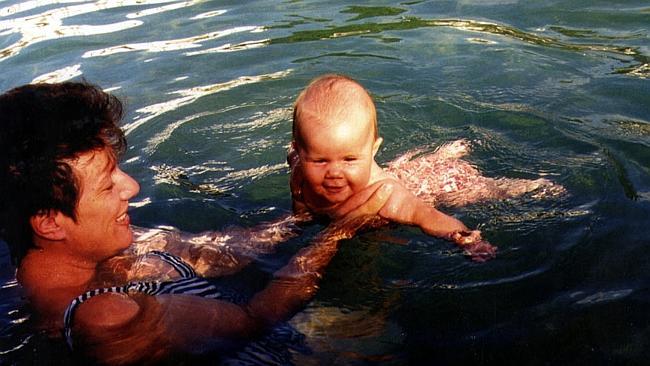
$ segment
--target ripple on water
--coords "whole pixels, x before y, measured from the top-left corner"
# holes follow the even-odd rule
[[[349,37],[395,31],[400,31],[436,27],[447,27],[463,31],[481,33],[488,35],[494,35],[547,48],[559,49],[572,52],[590,52],[607,54],[622,58],[621,62],[629,58],[635,61],[633,65],[615,68],[612,72],[643,78],[647,78],[649,69],[647,60],[648,58],[639,47],[631,46],[623,46],[595,43],[591,44],[566,41],[536,33],[524,31],[510,25],[465,19],[424,19],[408,15],[395,22],[367,23],[357,23],[340,26],[333,26],[327,29],[297,31],[286,37],[273,38],[269,40],[270,44],[292,43]],[[478,42],[487,46],[492,46],[493,42]],[[470,42],[479,37],[467,37]],[[623,37],[616,40],[627,40]]]
[[[192,192],[209,195],[220,195],[238,188],[243,188],[246,184],[286,169],[287,165],[283,163],[271,165],[267,164],[247,169],[240,170],[236,170],[231,167],[227,166],[225,162],[217,162],[215,166],[210,166],[214,164],[204,164],[187,167],[171,166],[165,164],[152,166],[151,169],[156,172],[154,179],[155,184],[168,184],[183,187]],[[200,178],[201,183],[194,183],[195,177],[200,176],[207,173],[220,173],[218,178]]]
[[[582,291],[572,294],[572,298],[580,298],[580,300],[576,300],[574,304],[579,306],[583,305],[587,306],[605,302],[618,300],[627,296],[633,293],[635,291],[632,289],[614,289],[616,290],[599,291],[591,293],[586,293]]]
[[[231,35],[242,32],[258,32],[264,29],[256,26],[243,26],[224,30],[212,32],[191,37],[171,40],[150,42],[138,43],[119,45],[97,50],[87,51],[81,56],[84,58],[103,57],[119,53],[134,52],[143,52],[154,53],[175,51],[201,47],[203,43]]]
[[[39,76],[33,79],[31,83],[56,83],[66,81],[81,75],[83,74],[81,70],[81,64],[77,64],[71,66],[65,67],[61,69],[50,72]]]
[[[292,68],[287,70],[266,74],[251,76],[242,76],[230,81],[200,86],[174,91],[167,94],[181,95],[180,97],[164,102],[158,103],[141,108],[135,111],[141,115],[134,117],[134,122],[126,123],[122,127],[127,136],[134,130],[151,120],[161,115],[178,109],[183,106],[188,105],[205,96],[226,91],[244,85],[256,83],[268,80],[284,78],[292,72]]]
[[[406,2],[397,7],[318,6],[317,2],[272,2],[269,15],[248,6],[214,4],[197,0],[53,1],[34,0],[0,8],[0,62],[13,65],[25,61],[26,67],[15,73],[35,82],[63,81],[85,75],[125,90],[136,110],[125,125],[132,144],[143,149],[130,159],[128,168],[145,167],[144,180],[180,188],[180,194],[161,189],[131,204],[153,212],[153,226],[184,210],[193,222],[200,210],[228,217],[225,209],[236,213],[235,223],[247,224],[242,206],[249,205],[253,215],[276,206],[260,207],[260,199],[228,205],[220,203],[248,188],[270,190],[276,176],[286,176],[284,156],[270,135],[288,140],[291,103],[274,95],[282,88],[254,95],[273,101],[261,108],[244,87],[217,97],[215,110],[203,97],[271,78],[283,79],[284,94],[295,93],[312,75],[329,70],[355,73],[371,86],[382,114],[380,128],[395,137],[381,148],[384,154],[394,156],[419,146],[431,151],[444,142],[463,137],[474,142],[476,148],[467,159],[487,175],[527,178],[545,177],[566,186],[566,195],[539,197],[532,195],[452,210],[452,214],[479,228],[500,248],[496,259],[482,264],[473,263],[451,244],[402,227],[395,230],[397,238],[369,240],[381,248],[381,254],[340,255],[328,275],[317,298],[303,314],[305,334],[322,344],[323,359],[353,364],[390,361],[393,354],[447,342],[444,322],[480,322],[485,307],[481,300],[504,294],[500,302],[508,313],[491,320],[494,327],[525,329],[540,326],[562,342],[574,334],[560,323],[584,318],[584,310],[617,303],[627,307],[641,285],[608,282],[596,287],[584,275],[597,265],[588,246],[598,240],[613,253],[634,252],[617,258],[628,279],[643,269],[626,270],[631,260],[643,262],[643,223],[637,218],[629,231],[630,207],[648,207],[648,135],[640,84],[650,75],[644,21],[649,8],[612,5],[567,11],[571,18],[556,15],[558,10],[515,0],[459,0],[456,8],[436,15],[427,2]],[[16,355],[17,348],[32,352],[18,285],[6,254],[1,286],[3,343],[0,355]],[[453,324],[453,338],[471,339],[469,354],[515,356],[517,343],[537,343],[535,336],[510,341],[495,337],[496,351],[475,346],[487,338]],[[216,135],[235,153],[221,161],[199,150]],[[415,294],[416,322],[395,324],[395,313],[408,304],[411,293]],[[597,346],[612,334],[595,328],[595,332],[578,332],[580,342]],[[592,226],[612,219],[616,235],[602,240]],[[200,68],[204,65],[223,68],[223,81],[199,79],[213,70]],[[609,22],[609,16],[634,16],[641,26]],[[187,156],[165,155],[187,137]],[[572,347],[540,337],[542,345],[561,352]],[[339,265],[349,259],[382,261],[364,267]],[[444,320],[437,322],[437,304],[451,298]],[[640,339],[648,332],[631,330],[618,340]],[[96,65],[127,75],[120,82]],[[138,78],[141,71],[163,79],[158,83]],[[482,19],[462,13],[468,8],[480,8]],[[148,65],[134,71],[133,65],[146,57]],[[227,122],[205,123],[219,115]],[[212,227],[223,218],[198,224]],[[222,99],[241,100],[221,107]],[[419,333],[444,334],[426,339]],[[603,212],[602,201],[607,200],[610,212]],[[426,345],[407,344],[414,337]],[[625,245],[634,238],[635,252]],[[422,17],[410,16],[420,10],[428,13]],[[572,105],[557,112],[555,105]],[[625,108],[639,104],[631,113]]]
[[[64,19],[107,9],[129,5],[127,0],[123,2],[108,2],[74,5],[46,10],[41,13],[14,19],[0,20],[0,31],[5,34],[17,33],[21,35],[21,39],[0,51],[0,61],[16,55],[29,46],[42,42],[56,39],[77,36],[86,36],[104,34],[116,32],[140,26],[143,22],[135,20],[129,20],[100,25],[64,25]],[[43,6],[51,2],[28,2],[29,6],[23,7],[19,6],[0,9],[0,14],[14,14]],[[133,0],[130,5],[138,5],[139,1]]]

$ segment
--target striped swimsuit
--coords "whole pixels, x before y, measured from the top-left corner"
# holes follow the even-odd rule
[[[169,281],[154,281],[132,282],[122,286],[117,286],[95,289],[86,292],[71,301],[64,314],[64,338],[72,350],[72,321],[77,307],[94,296],[107,293],[119,293],[123,294],[136,293],[142,293],[150,295],[173,294],[188,294],[207,298],[223,300],[238,304],[244,303],[245,299],[233,291],[225,288],[218,288],[203,278],[198,277],[194,269],[180,258],[170,253],[159,251],[151,251],[146,255],[154,255],[170,265],[181,275],[180,279]],[[221,363],[227,365],[291,365],[291,350],[303,353],[310,353],[303,343],[304,336],[285,323],[274,328],[269,335],[256,341],[248,343],[243,349],[236,351],[231,355],[222,358]]]

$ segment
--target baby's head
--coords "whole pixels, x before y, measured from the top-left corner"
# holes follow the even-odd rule
[[[293,145],[300,158],[303,175],[310,189],[315,195],[314,199],[326,206],[342,202],[351,195],[366,187],[369,183],[374,162],[374,157],[378,150],[382,140],[378,135],[376,112],[372,99],[366,90],[357,82],[345,76],[329,74],[320,77],[311,82],[299,96],[294,107],[293,122]]]
[[[328,128],[338,124],[342,124],[359,127],[359,131],[370,132],[375,140],[379,138],[377,125],[376,110],[371,97],[362,85],[347,76],[335,74],[326,74],[315,79],[301,92],[296,101],[293,113],[293,139],[297,145],[302,146],[305,138],[310,138],[309,134],[317,128]]]

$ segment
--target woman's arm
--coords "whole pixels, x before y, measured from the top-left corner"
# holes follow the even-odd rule
[[[156,258],[148,258],[145,254],[153,250],[165,251],[181,257],[194,268],[197,273],[204,277],[218,277],[238,272],[261,254],[272,253],[278,244],[298,235],[301,230],[300,225],[310,221],[311,215],[305,213],[297,215],[286,215],[277,220],[263,223],[251,228],[230,227],[220,231],[203,232],[199,234],[185,233],[171,229],[146,229],[134,227],[136,240],[128,251],[119,256],[114,257],[102,264],[100,272],[107,272],[113,275],[120,273],[121,282],[148,279],[160,279],[161,271],[167,275],[161,279],[176,277],[175,271],[170,266]]]
[[[298,215],[287,215],[277,220],[263,223],[251,228],[230,227],[218,232],[208,232],[200,234],[182,234],[180,243],[174,248],[166,249],[184,258],[188,263],[194,267],[198,274],[205,277],[214,277],[236,273],[260,255],[273,253],[277,245],[299,235],[301,231],[300,225],[311,221],[311,215],[305,213]]]
[[[229,302],[188,295],[164,295],[152,296],[142,295],[106,294],[95,296],[79,306],[75,315],[73,333],[75,345],[84,349],[86,354],[102,363],[117,364],[150,362],[163,359],[174,353],[203,353],[227,348],[258,335],[278,322],[291,316],[312,297],[327,266],[335,254],[341,240],[351,237],[357,230],[376,218],[376,214],[390,196],[390,186],[378,190],[364,205],[349,213],[344,219],[331,225],[315,238],[312,245],[301,250],[282,268],[275,273],[274,278],[266,288],[254,296],[248,304],[241,306]]]

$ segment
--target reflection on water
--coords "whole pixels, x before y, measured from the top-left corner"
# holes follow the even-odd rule
[[[19,41],[10,46],[0,50],[0,60],[16,55],[23,49],[34,44],[54,39],[67,37],[96,35],[115,32],[143,25],[142,21],[123,21],[106,25],[76,25],[68,26],[63,24],[64,19],[112,8],[133,5],[142,3],[136,0],[134,1],[113,1],[76,5],[48,10],[42,13],[8,20],[0,20],[0,30],[4,34],[18,33],[22,36]],[[14,5],[0,10],[0,14],[8,16],[51,4],[46,1],[31,1],[22,5]],[[157,3],[166,1],[153,1],[149,3]]]
[[[409,30],[427,27],[448,27],[460,30],[502,36],[545,47],[550,47],[579,52],[603,52],[611,54],[615,57],[629,56],[638,63],[624,68],[617,68],[615,72],[644,78],[648,77],[650,65],[650,58],[635,47],[616,46],[593,44],[584,44],[564,42],[555,38],[542,36],[533,33],[529,33],[510,26],[472,20],[452,19],[426,20],[414,17],[406,17],[397,22],[355,24],[330,28],[325,30],[302,31],[294,32],[291,36],[269,40],[270,44],[312,41],[377,33],[399,30]],[[471,37],[467,41],[485,44],[496,44],[496,41],[484,40],[479,38]],[[636,36],[624,36],[620,37],[611,37],[608,39],[621,39],[632,38]]]
[[[389,31],[417,29],[427,27],[448,27],[460,30],[502,36],[541,46],[581,52],[605,52],[624,62],[628,62],[623,56],[630,56],[635,64],[616,68],[613,72],[644,78],[650,74],[650,57],[642,53],[638,47],[566,42],[556,38],[523,31],[511,26],[481,21],[460,19],[424,19],[404,15],[398,22],[365,23],[331,27],[327,29],[292,32],[291,36],[223,45],[205,50],[190,52],[185,55],[197,55],[209,53],[251,49],[270,44],[304,42],[372,34],[381,34]],[[114,1],[75,5],[48,10],[42,13],[8,20],[0,20],[0,31],[4,34],[20,33],[21,39],[0,51],[0,60],[16,55],[24,48],[37,43],[59,38],[96,35],[117,32],[144,25],[143,21],[124,21],[101,25],[63,25],[63,20],[85,14],[116,8],[166,3],[170,4],[126,14],[127,19],[141,18],[196,5],[202,1],[175,2],[171,0],[134,1]],[[240,32],[263,32],[265,28],[291,27],[297,23],[291,25],[257,26],[243,26],[179,39],[118,45],[102,49],[86,51],[83,58],[111,55],[117,53],[140,51],[151,52],[164,52],[202,47],[202,43]],[[637,31],[632,34],[602,35],[595,31],[552,26],[548,28],[562,35],[580,39],[603,40],[613,41],[640,38],[646,35]],[[396,8],[351,6],[341,12],[358,14],[347,22],[376,17],[400,15],[405,9]],[[14,5],[0,9],[0,16],[8,16],[47,5],[48,2],[31,1],[24,4]],[[216,10],[195,15],[191,20],[198,20],[224,15],[227,10]],[[494,46],[498,41],[469,36],[466,41]],[[70,73],[70,78],[79,75]]]
[[[200,42],[208,41],[220,38],[240,32],[259,32],[263,30],[261,27],[248,26],[244,27],[239,27],[222,31],[213,32],[188,38],[165,41],[151,42],[121,45],[99,50],[88,51],[83,54],[83,58],[106,56],[118,53],[139,51],[152,52],[162,52],[173,51],[201,47]]]
[[[33,79],[31,83],[54,83],[66,81],[82,75],[81,67],[80,63],[72,66],[67,67],[48,73],[39,76]]]
[[[456,247],[401,225],[365,234],[343,245],[313,302],[291,321],[304,334],[315,354],[302,357],[297,364],[365,364],[558,363],[579,359],[586,363],[643,364],[648,343],[647,217],[650,213],[650,113],[648,106],[650,59],[648,53],[647,4],[500,0],[405,1],[385,7],[338,2],[259,1],[228,4],[214,1],[144,0],[120,1],[0,1],[0,86],[5,90],[26,82],[52,82],[84,78],[114,92],[125,101],[127,112],[124,126],[131,147],[122,166],[141,183],[141,195],[130,204],[133,222],[195,231],[233,226],[249,226],[290,210],[285,159],[291,132],[292,102],[313,76],[328,72],[346,72],[367,86],[376,102],[383,144],[376,160],[383,164],[413,149],[431,152],[448,140],[467,139],[477,147],[466,159],[487,176],[532,179],[544,177],[567,188],[567,194],[542,198],[533,194],[453,209],[448,212],[479,229],[500,248],[496,260],[480,265],[467,261]],[[29,329],[30,319],[4,245],[0,243],[0,364],[35,364],[57,353]],[[276,257],[257,263],[256,271],[268,272]],[[294,245],[306,245],[315,227]]]
[[[182,97],[163,102],[135,110],[144,116],[136,117],[134,122],[127,123],[122,126],[127,135],[146,122],[167,112],[175,110],[185,105],[190,104],[202,97],[212,94],[229,90],[236,87],[249,84],[272,79],[281,78],[286,76],[293,70],[289,69],[287,70],[265,75],[247,76],[242,76],[227,82],[201,86],[171,92],[170,94],[176,94]],[[199,116],[192,116],[182,121],[176,122],[176,127],[186,122],[198,117]],[[165,136],[164,132],[158,136]],[[171,130],[175,129],[172,124]],[[160,137],[155,138],[160,140]]]
[[[209,195],[220,195],[237,188],[241,189],[243,185],[255,180],[263,179],[265,177],[286,170],[286,164],[265,165],[245,170],[235,170],[234,168],[227,166],[225,162],[205,162],[200,165],[187,167],[173,167],[165,165],[153,166],[150,168],[157,173],[153,177],[155,184],[167,184],[186,187],[189,192],[199,193]],[[197,184],[191,182],[190,177],[199,177],[215,172],[219,173],[226,172],[222,177],[210,179],[202,178],[205,183]]]

